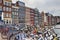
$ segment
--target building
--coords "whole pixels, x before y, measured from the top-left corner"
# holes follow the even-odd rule
[[[41,17],[42,17],[42,23],[41,23],[43,27],[46,27],[46,26],[52,26],[52,16],[54,16],[51,14],[50,13],[44,13],[44,12],[41,12]],[[53,19],[53,20],[55,20]],[[53,21],[53,22],[55,22]]]
[[[56,18],[55,20],[56,17],[54,16],[50,17],[52,18],[52,25],[55,25],[56,20],[55,22]]]
[[[44,27],[44,16],[45,14],[43,10],[41,13],[42,20],[41,27],[45,28]]]
[[[19,19],[18,14],[19,6],[15,5],[17,4],[12,3],[12,24],[19,24]]]
[[[30,26],[34,26],[34,16],[35,10],[31,8],[30,9]]]
[[[36,7],[35,9],[34,18],[34,24],[37,28],[37,25],[39,25],[39,11]]]
[[[60,16],[56,16],[57,20],[57,24],[58,23],[60,22]]]
[[[49,25],[48,19],[50,18],[48,18],[49,16],[48,17],[49,13],[45,13],[44,18],[45,19],[44,23],[45,21],[44,25],[47,26]]]
[[[26,11],[25,18],[25,23],[26,27],[28,24],[30,27],[30,8],[28,7],[26,7]]]
[[[0,13],[2,14],[0,18],[3,20],[4,20],[5,24],[12,24],[12,20],[11,15],[12,11],[11,13],[12,4],[11,6],[12,0],[0,0],[0,3],[3,5],[0,5],[0,10],[1,10],[2,7],[2,11],[0,11]]]
[[[42,27],[41,23],[42,25],[42,16],[40,12],[39,14],[39,20],[38,18],[39,22],[39,26]]]
[[[47,22],[48,20],[48,26],[52,26],[52,14],[48,13],[46,14],[48,14],[47,17],[48,15],[47,20],[48,18]]]
[[[17,0],[16,5],[19,6],[18,14],[19,20],[19,24],[21,27],[25,27],[25,10],[26,12],[25,7],[25,3],[21,2],[22,1],[18,1]]]
[[[2,15],[3,17],[2,10],[3,12],[2,8],[3,6],[2,3],[3,5],[3,0],[0,0],[0,20],[4,19],[3,18]]]

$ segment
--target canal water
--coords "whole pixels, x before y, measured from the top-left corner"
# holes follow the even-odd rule
[[[60,40],[60,25],[56,25],[55,27],[54,25],[54,31],[57,35],[59,38]]]

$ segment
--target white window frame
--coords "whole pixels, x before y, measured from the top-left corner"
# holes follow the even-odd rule
[[[8,11],[11,11],[11,8],[9,8]]]
[[[11,17],[11,14],[9,14],[9,17]]]
[[[9,14],[7,12],[6,17],[9,17]]]
[[[9,9],[10,8],[6,7],[6,11],[9,11]]]
[[[6,7],[3,7],[3,11],[7,10],[6,9]]]

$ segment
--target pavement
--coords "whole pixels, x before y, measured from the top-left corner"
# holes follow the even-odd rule
[[[14,40],[15,39],[15,35],[11,37],[10,40]]]
[[[8,39],[3,39],[1,36],[1,32],[0,35],[0,40],[6,40]]]

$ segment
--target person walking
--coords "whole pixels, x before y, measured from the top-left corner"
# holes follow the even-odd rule
[[[43,40],[48,40],[46,33],[45,32]]]
[[[37,40],[43,40],[43,39],[42,35],[39,35],[39,39]]]
[[[33,40],[31,36],[30,35],[26,35],[28,36],[23,40]]]
[[[55,35],[53,40],[59,40],[57,36],[57,34]]]
[[[50,35],[50,38],[48,39],[53,40],[53,35]]]
[[[15,39],[18,40],[24,40],[25,37],[26,39],[26,36],[24,32],[23,31],[22,29],[19,33],[20,34],[17,34]]]

